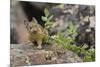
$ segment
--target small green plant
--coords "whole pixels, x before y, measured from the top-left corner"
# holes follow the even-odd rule
[[[53,41],[55,41],[58,45],[59,46],[63,47],[65,49],[71,50],[72,51],[79,55],[81,57],[80,55],[84,55],[83,56],[82,58],[84,62],[96,61],[95,60],[95,49],[93,48],[88,50],[84,50],[88,47],[87,44],[83,44],[83,46],[76,46],[75,43],[75,38],[77,35],[78,34],[76,26],[71,22],[70,22],[68,27],[65,32],[66,33],[60,32],[55,35],[55,37],[53,37],[49,35],[48,36],[48,40],[47,38],[46,42],[49,43]],[[42,20],[45,21],[45,29],[48,30],[51,28],[53,23],[52,24],[53,15],[50,15],[49,11],[47,11],[49,10],[45,8],[44,11],[45,16],[42,16]],[[67,33],[67,37],[65,36]]]
[[[53,18],[53,14],[52,16],[46,7],[44,10],[44,14],[46,14],[40,18],[45,22],[44,28],[48,31],[51,29],[53,24],[52,20]],[[46,43],[51,43],[52,41],[52,37],[48,35],[48,36],[45,40]]]
[[[54,39],[58,45],[59,45],[65,48],[66,49],[70,50],[78,54],[79,56],[79,54],[83,54],[85,56],[82,58],[84,62],[96,61],[95,60],[95,50],[94,49],[86,50],[84,50],[88,47],[85,43],[83,46],[77,46],[74,44],[76,35],[79,34],[77,32],[77,28],[74,26],[76,25],[74,25],[71,23],[70,22],[68,29],[66,31],[68,34],[67,38],[66,36],[65,38],[64,33],[58,33]]]
[[[52,25],[53,24],[51,20],[52,20],[53,16],[52,14],[51,16],[47,8],[45,8],[44,11],[45,16],[43,16],[41,17],[44,22],[45,20],[45,27],[46,29],[50,29]]]
[[[77,33],[76,31],[77,30],[76,27],[72,24],[72,22],[70,22],[68,27],[67,30],[65,31],[66,32],[66,34],[63,33],[62,32],[57,34],[55,39],[57,41],[58,44],[60,43],[61,44],[64,46],[64,48],[68,47],[69,44],[73,43],[75,41],[75,37],[76,37]],[[66,37],[66,35],[68,36]],[[59,42],[59,43],[58,42]]]
[[[70,22],[68,27],[66,31],[66,34],[67,32],[69,36],[70,36],[74,41],[77,34],[78,34],[76,26],[71,22]]]

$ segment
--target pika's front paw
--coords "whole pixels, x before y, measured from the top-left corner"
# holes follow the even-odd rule
[[[42,49],[42,45],[41,47],[40,45],[36,48],[41,49]]]

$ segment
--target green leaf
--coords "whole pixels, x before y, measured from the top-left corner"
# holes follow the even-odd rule
[[[42,16],[42,20],[45,21],[47,21],[47,17]]]
[[[88,48],[88,45],[86,44],[85,43],[82,47],[83,49]]]
[[[50,16],[49,15],[49,12],[47,8],[45,8],[44,11],[46,17]]]
[[[48,18],[49,22],[53,17],[53,15],[52,15]]]
[[[52,25],[54,23],[50,22],[48,22],[44,24],[46,25],[44,26],[48,25]]]

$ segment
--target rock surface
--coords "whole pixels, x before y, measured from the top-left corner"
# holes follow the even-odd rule
[[[55,44],[56,48],[55,49],[54,45],[50,47],[50,46],[46,48],[43,46],[45,49],[50,48],[48,50],[44,50],[44,49],[39,50],[31,45],[26,44],[28,45],[22,44],[11,44],[11,57],[10,55],[11,59],[11,65],[12,67],[19,66],[35,65],[46,64],[51,64],[66,63],[71,63],[82,62],[82,59],[76,54],[71,51],[62,49],[63,48],[58,48]],[[56,50],[53,50],[54,49]]]

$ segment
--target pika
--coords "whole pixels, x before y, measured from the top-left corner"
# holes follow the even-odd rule
[[[45,29],[39,24],[38,25],[38,21],[33,17],[31,22],[24,21],[24,23],[29,34],[29,41],[32,42],[37,42],[37,46],[38,44],[37,48],[40,49],[42,48],[42,41],[46,38],[48,37],[48,31]]]

